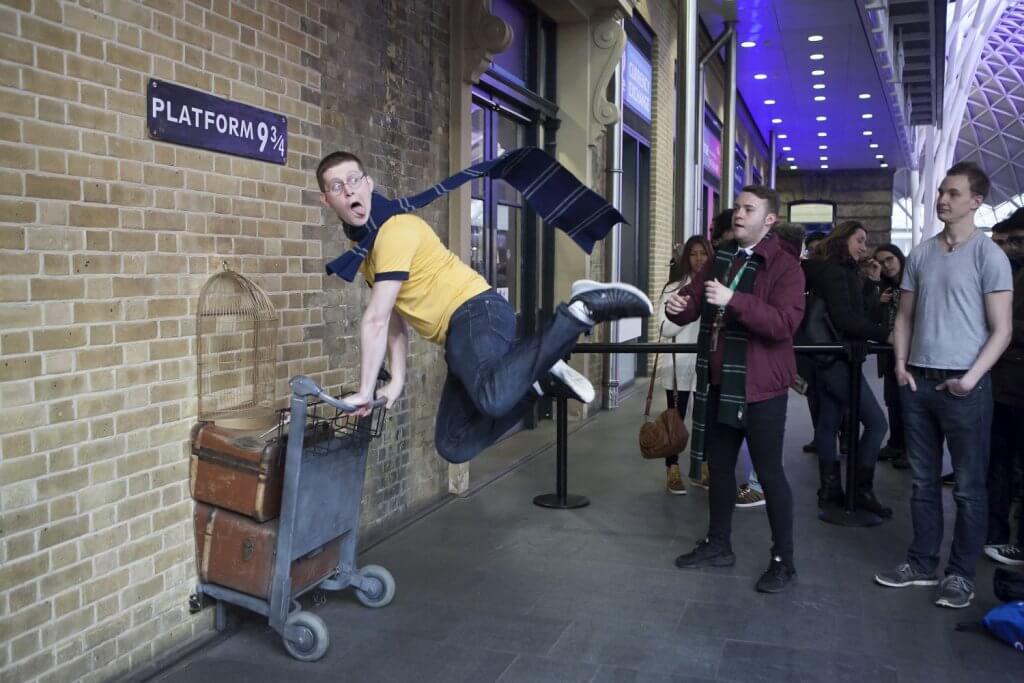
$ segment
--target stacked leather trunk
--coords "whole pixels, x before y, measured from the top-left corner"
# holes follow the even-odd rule
[[[278,522],[281,507],[287,435],[279,437],[276,429],[268,433],[228,430],[207,421],[193,427],[190,484],[195,506],[194,515],[198,573],[200,581],[219,585],[261,598],[268,598],[276,553]],[[292,592],[296,594],[333,571],[340,559],[340,538],[294,561],[291,568]],[[316,437],[307,433],[307,440]]]

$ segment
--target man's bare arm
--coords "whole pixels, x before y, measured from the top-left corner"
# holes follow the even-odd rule
[[[372,397],[380,369],[383,363],[388,344],[390,326],[393,310],[396,299],[403,282],[387,280],[378,282],[373,286],[369,302],[360,322],[361,366],[359,395],[369,401]],[[402,370],[404,374],[404,359]]]
[[[911,390],[916,391],[916,384],[913,378],[907,370],[907,363],[913,330],[913,321],[915,305],[915,292],[910,290],[902,290],[893,333],[894,359],[894,373],[900,386],[909,384]]]

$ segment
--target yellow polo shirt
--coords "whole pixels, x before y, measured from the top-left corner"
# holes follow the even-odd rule
[[[392,217],[381,226],[369,255],[361,266],[361,272],[371,287],[376,281],[395,280],[403,282],[397,297],[395,307],[409,325],[425,339],[443,345],[445,341],[450,320],[457,308],[470,298],[491,288],[485,279],[445,247],[426,222],[413,214],[400,214]]]

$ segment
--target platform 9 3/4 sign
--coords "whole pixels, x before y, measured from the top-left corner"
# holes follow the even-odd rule
[[[286,164],[288,143],[287,117],[271,112],[156,79],[150,79],[147,88],[147,117],[150,136],[158,140],[247,157],[280,164]]]

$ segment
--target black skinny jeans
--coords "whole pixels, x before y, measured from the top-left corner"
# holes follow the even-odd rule
[[[680,417],[684,422],[690,396],[690,391],[678,391],[679,401],[677,405],[675,398],[676,392],[672,390],[666,390],[667,400],[667,408],[671,408],[675,407]],[[666,467],[670,467],[679,463],[679,455],[677,454],[665,458]]]
[[[742,430],[718,423],[719,387],[712,386],[708,396],[706,417],[707,431],[707,452],[710,476],[710,491],[709,500],[710,516],[708,538],[710,543],[731,549],[731,525],[737,489],[735,470],[739,450],[745,437],[747,441],[752,463],[765,495],[767,512],[773,538],[772,555],[780,557],[789,567],[793,568],[793,498],[783,467],[783,441],[787,407],[787,394],[760,402],[747,404],[746,428]]]

